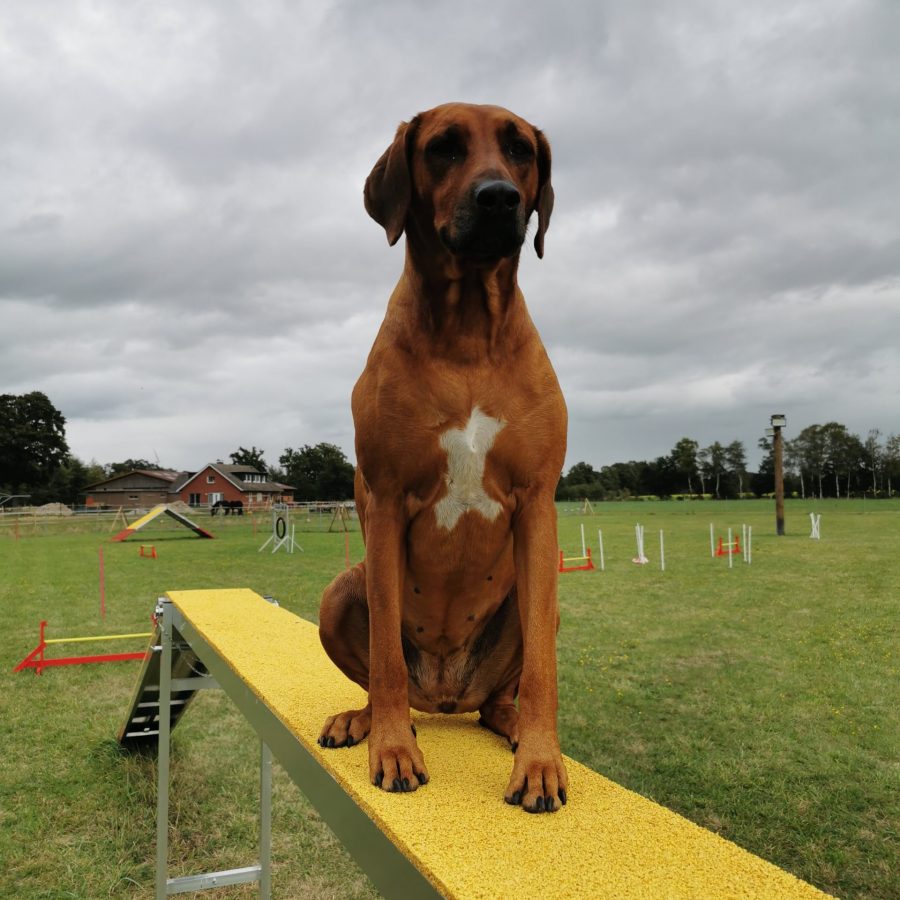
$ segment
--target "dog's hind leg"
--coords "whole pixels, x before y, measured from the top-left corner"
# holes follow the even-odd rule
[[[338,575],[324,591],[320,607],[319,626],[320,640],[329,657],[347,677],[368,691],[369,679],[369,615],[365,595],[366,578],[364,562]],[[371,709],[369,703],[364,708],[342,712],[326,719],[317,742],[324,747],[352,746],[362,741],[369,732],[371,725]]]
[[[519,713],[514,701],[518,688],[519,677],[517,673],[515,678],[506,683],[490,696],[479,709],[480,715],[479,724],[509,741],[512,751],[516,751],[519,739],[518,726]]]

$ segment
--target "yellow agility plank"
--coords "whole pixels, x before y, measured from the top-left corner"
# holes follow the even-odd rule
[[[185,516],[172,509],[166,504],[160,504],[151,509],[151,510],[111,538],[115,542],[120,542],[125,540],[161,515],[167,515],[194,532],[199,536],[205,538],[213,538],[212,534],[203,529]]]
[[[810,885],[670,811],[619,786],[568,757],[569,803],[555,814],[532,816],[502,801],[513,760],[505,741],[478,726],[475,716],[414,715],[420,744],[429,768],[431,783],[410,794],[388,794],[368,782],[367,745],[328,750],[315,743],[326,716],[365,704],[365,694],[338,672],[322,650],[315,626],[245,590],[175,591],[167,595],[186,621],[185,634],[195,632],[253,694],[278,719],[443,896],[457,898],[503,898],[535,895],[564,898],[819,898],[827,896]]]
[[[152,521],[165,511],[167,505],[161,504],[154,507],[147,513],[128,526],[127,530],[131,532],[137,531],[147,524]]]

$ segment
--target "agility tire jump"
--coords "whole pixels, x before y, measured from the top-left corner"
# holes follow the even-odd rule
[[[159,744],[160,801],[157,838],[157,896],[239,881],[260,881],[264,897],[269,887],[269,749],[386,898],[507,898],[513,896],[616,898],[707,897],[810,898],[826,896],[815,888],[729,842],[567,758],[570,802],[553,816],[530,816],[502,801],[511,761],[507,742],[477,725],[476,716],[414,715],[420,745],[428,760],[431,782],[413,794],[391,794],[375,788],[367,781],[367,744],[336,750],[321,749],[316,742],[323,720],[335,709],[363,705],[364,693],[335,669],[320,646],[316,627],[246,589],[170,592],[159,603],[160,621],[119,740],[126,748]],[[199,688],[222,687],[261,739],[261,836],[259,865],[179,879],[166,878],[169,732]]]

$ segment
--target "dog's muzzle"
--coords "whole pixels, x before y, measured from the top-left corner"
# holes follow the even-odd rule
[[[526,218],[523,212],[520,192],[512,182],[499,179],[487,179],[476,183],[457,208],[450,229],[442,229],[441,240],[453,254],[481,259],[498,259],[514,255],[520,248],[525,238]]]

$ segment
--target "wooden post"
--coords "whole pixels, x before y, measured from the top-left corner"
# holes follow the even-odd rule
[[[783,448],[782,429],[780,425],[773,425],[774,431],[773,441],[776,517],[776,534],[783,537],[785,533],[784,498],[783,467]]]

